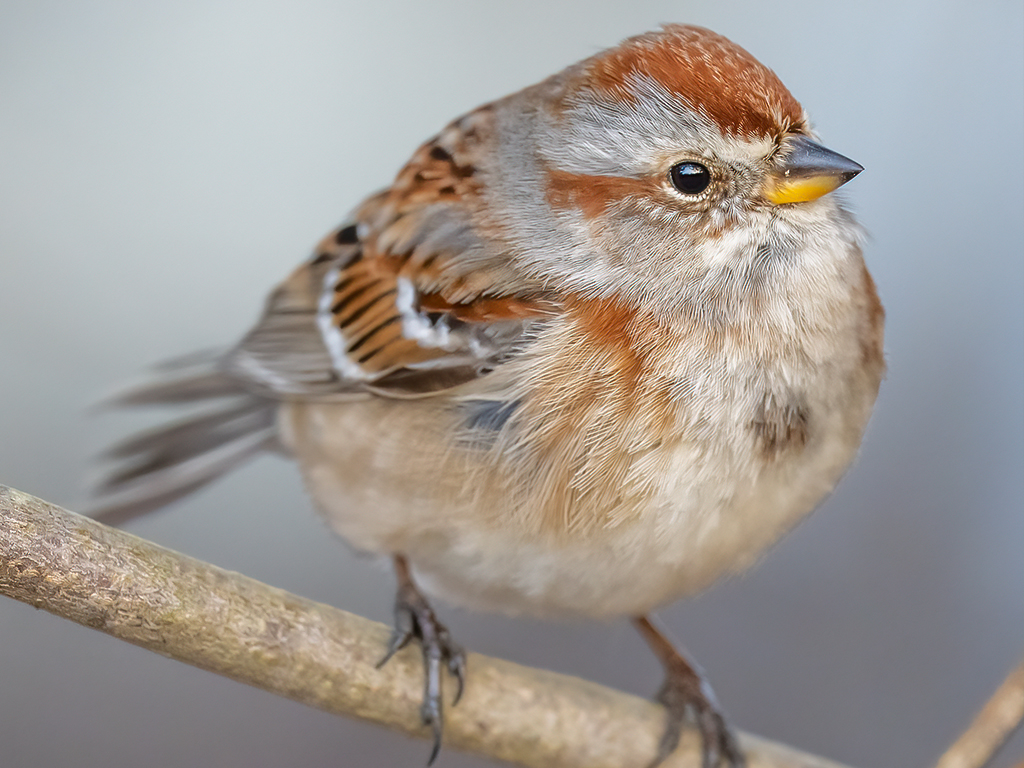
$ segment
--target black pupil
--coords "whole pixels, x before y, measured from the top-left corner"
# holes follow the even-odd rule
[[[682,162],[672,167],[670,173],[671,180],[676,189],[685,194],[697,194],[705,190],[710,183],[711,178],[708,169],[702,165],[694,162]]]

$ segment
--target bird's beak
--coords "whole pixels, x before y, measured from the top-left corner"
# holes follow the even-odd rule
[[[786,141],[786,151],[776,167],[768,176],[762,189],[763,198],[777,205],[811,201],[833,191],[853,178],[864,169],[861,165],[803,136],[791,136]]]

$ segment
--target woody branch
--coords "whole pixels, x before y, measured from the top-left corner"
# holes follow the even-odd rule
[[[0,593],[166,656],[333,713],[368,720],[408,734],[429,736],[417,718],[422,692],[421,660],[415,649],[405,649],[382,669],[375,668],[390,634],[385,626],[196,560],[0,485]],[[578,679],[471,653],[468,662],[470,680],[463,702],[447,711],[445,745],[524,767],[599,768],[645,765],[653,754],[664,723],[661,708],[645,700]],[[745,734],[741,740],[751,768],[842,768],[835,763]],[[697,766],[699,761],[698,740],[688,733],[680,748],[664,766]]]

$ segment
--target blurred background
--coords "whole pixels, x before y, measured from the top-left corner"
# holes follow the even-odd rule
[[[663,612],[664,621],[708,671],[723,703],[741,728],[860,767],[928,766],[966,724],[1024,651],[1024,4],[1009,2],[714,3],[684,2],[282,2],[35,2],[0,2],[0,481],[72,508],[83,507],[91,454],[143,423],[139,415],[90,415],[89,406],[161,358],[234,342],[256,317],[264,296],[361,197],[387,183],[419,143],[459,114],[667,20],[703,24],[734,39],[775,70],[808,109],[825,143],[867,167],[846,194],[872,235],[866,254],[888,312],[888,375],[859,460],[832,498],[749,574]],[[421,766],[428,744],[328,715],[154,655],[12,601],[0,599],[0,739],[4,764],[40,766]],[[131,532],[220,566],[381,621],[389,621],[394,581],[386,569],[350,554],[313,513],[292,465],[266,457],[198,496],[129,526]],[[459,642],[476,651],[573,674],[648,696],[661,683],[658,665],[626,623],[565,625],[498,618],[441,607]],[[440,768],[470,768],[487,762],[447,751]],[[998,762],[1004,767],[1024,758],[1019,735]]]

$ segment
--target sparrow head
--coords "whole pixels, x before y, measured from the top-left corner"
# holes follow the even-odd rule
[[[675,309],[681,297],[692,296],[694,284],[723,282],[726,271],[751,283],[750,269],[776,269],[812,244],[829,241],[848,247],[858,238],[850,217],[827,195],[862,170],[858,164],[821,146],[812,138],[806,113],[776,75],[736,44],[706,29],[672,24],[659,31],[635,37],[511,98],[535,100],[535,110],[522,110],[535,122],[506,132],[506,141],[518,146],[505,157],[534,157],[535,165],[521,170],[517,195],[503,200],[533,252],[525,254],[533,270],[574,290],[597,295],[620,295],[651,306]]]

